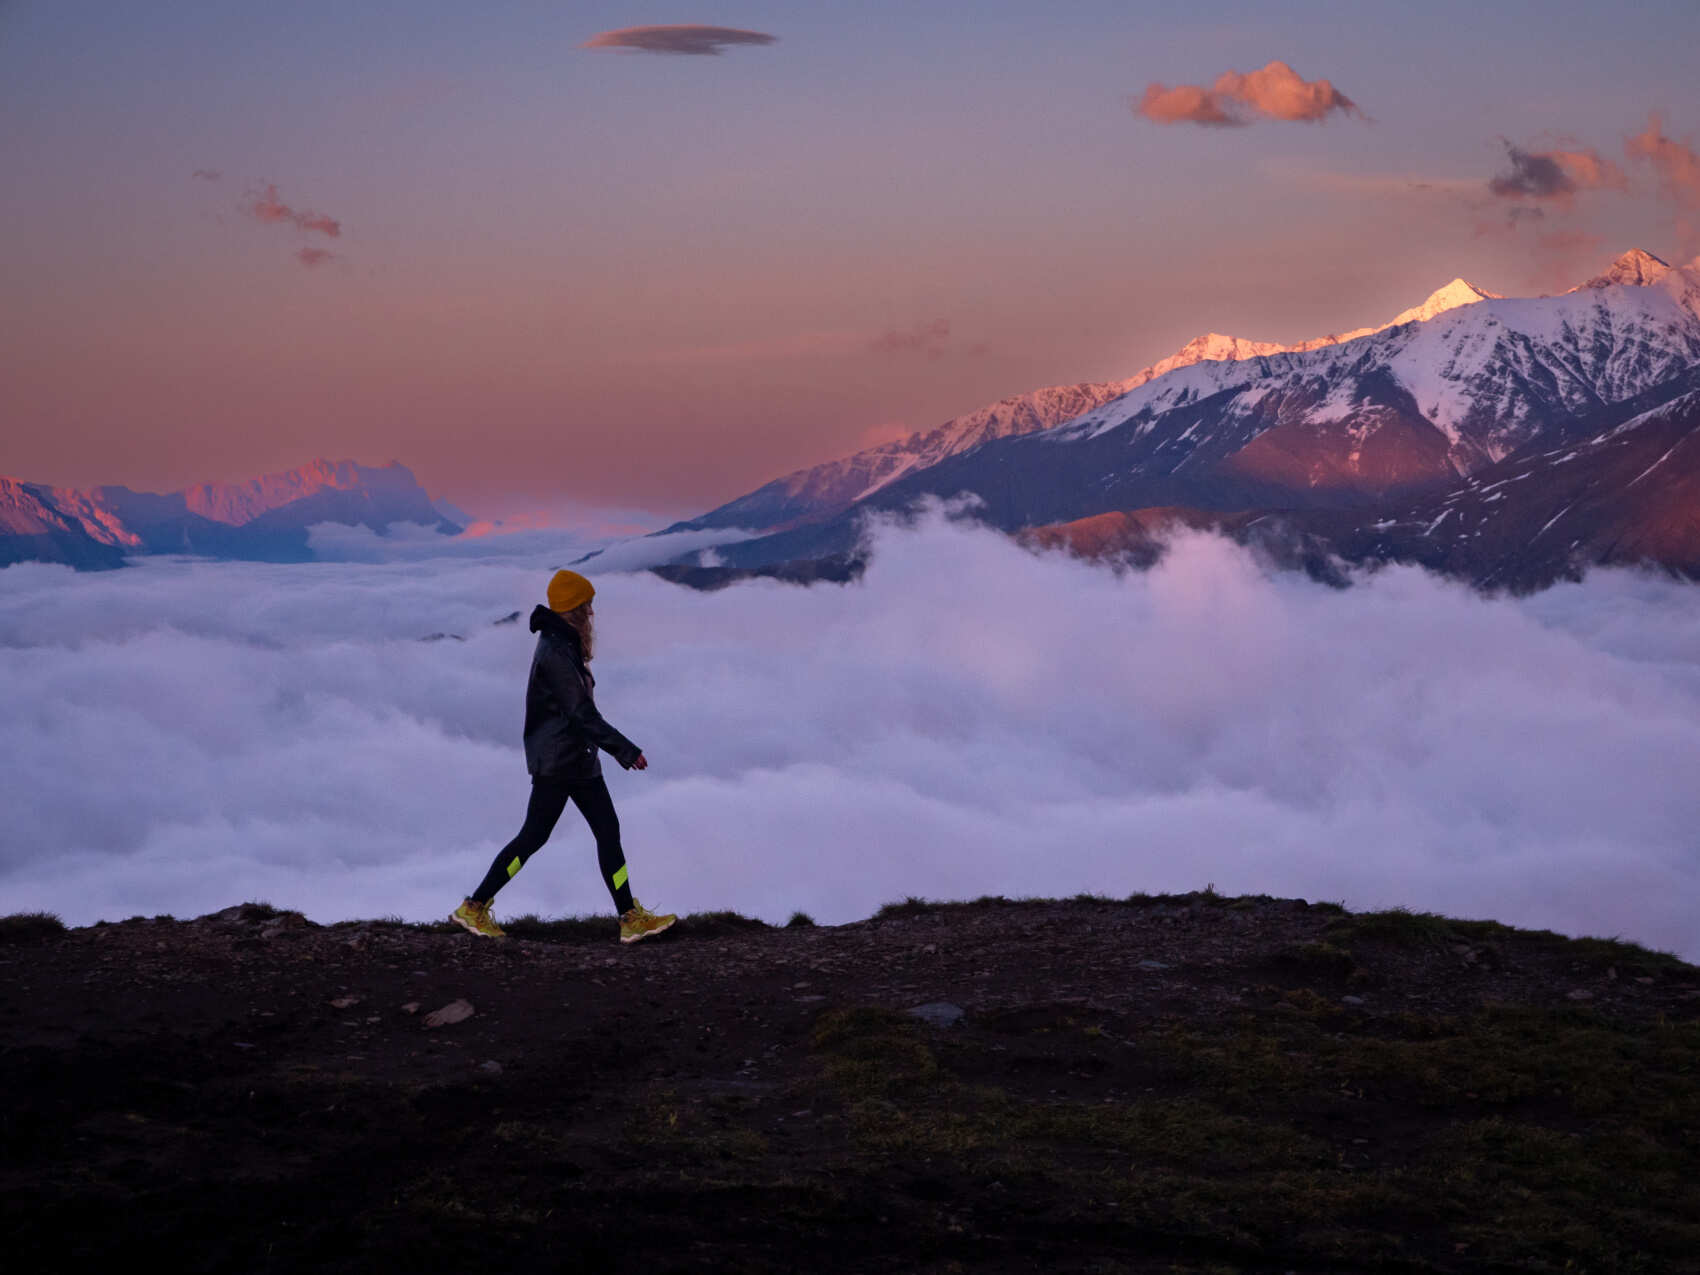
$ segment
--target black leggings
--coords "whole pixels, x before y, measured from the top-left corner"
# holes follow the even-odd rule
[[[633,906],[617,816],[607,785],[601,776],[586,781],[568,782],[536,775],[523,827],[515,838],[499,852],[472,898],[487,904],[537,850],[546,844],[569,799],[577,805],[595,838],[600,869],[617,911],[623,914]]]

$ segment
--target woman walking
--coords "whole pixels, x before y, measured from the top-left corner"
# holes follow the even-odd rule
[[[547,590],[548,606],[536,606],[528,624],[539,635],[527,687],[524,745],[533,788],[524,823],[518,835],[499,853],[478,888],[451,914],[451,919],[472,933],[493,938],[505,937],[489,913],[492,898],[548,839],[569,800],[576,804],[595,837],[600,869],[619,916],[621,943],[632,943],[668,929],[678,918],[646,910],[631,894],[616,812],[602,774],[598,749],[608,752],[626,769],[647,769],[644,752],[602,718],[593,701],[594,680],[587,667],[594,654],[593,586],[584,576],[563,569],[553,576]]]

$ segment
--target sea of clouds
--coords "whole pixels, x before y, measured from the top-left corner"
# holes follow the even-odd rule
[[[651,760],[643,774],[606,762],[640,899],[670,911],[732,908],[778,922],[803,909],[825,924],[860,918],[891,899],[1218,889],[1430,910],[1583,934],[1617,935],[1700,959],[1700,590],[1636,573],[1606,571],[1523,600],[1490,600],[1414,569],[1387,569],[1344,592],[1264,569],[1244,550],[1210,535],[1182,535],[1155,570],[1120,575],[934,515],[912,529],[877,529],[872,564],[860,583],[803,588],[756,580],[709,594],[614,570],[657,550],[647,541],[584,565],[598,584],[598,704]],[[540,600],[548,572],[583,549],[543,536],[431,554],[425,541],[343,537],[320,547],[344,561],[276,566],[154,559],[105,575],[30,564],[0,570],[0,911],[49,909],[75,924],[159,912],[188,917],[252,898],[303,910],[313,919],[442,917],[471,888],[522,820],[528,785],[519,739],[532,638],[523,623],[492,623]],[[553,840],[498,899],[497,914],[608,912],[589,834],[570,809]]]

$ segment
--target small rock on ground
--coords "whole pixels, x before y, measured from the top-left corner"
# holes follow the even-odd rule
[[[930,1002],[910,1008],[907,1013],[937,1027],[949,1027],[955,1024],[963,1017],[965,1012],[960,1006],[947,1002]]]

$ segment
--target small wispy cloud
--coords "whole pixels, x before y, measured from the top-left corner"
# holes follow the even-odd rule
[[[339,259],[336,253],[316,247],[307,246],[299,249],[294,256],[304,267],[315,268],[328,262]]]
[[[1489,193],[1501,199],[1551,201],[1567,204],[1581,190],[1596,189],[1626,190],[1628,183],[1624,170],[1591,149],[1573,150],[1529,151],[1505,140],[1507,168],[1488,181]]]
[[[1259,70],[1243,73],[1231,70],[1220,75],[1212,86],[1148,84],[1134,110],[1142,117],[1160,124],[1190,123],[1210,127],[1239,127],[1266,120],[1293,122],[1321,122],[1335,112],[1365,118],[1357,104],[1325,79],[1306,81],[1287,63],[1274,59]]]
[[[242,206],[242,211],[264,224],[291,224],[301,231],[320,233],[332,238],[340,237],[341,229],[339,221],[321,213],[294,208],[282,201],[277,185],[265,182],[256,192],[251,194]]]
[[[1650,115],[1646,130],[1625,140],[1625,149],[1630,159],[1650,163],[1657,178],[1662,195],[1679,208],[1681,232],[1691,250],[1693,241],[1700,240],[1700,228],[1695,224],[1700,218],[1700,155],[1691,142],[1676,140],[1664,134],[1661,115],[1655,112]]]
[[[920,354],[931,359],[938,359],[946,353],[949,347],[951,331],[950,321],[944,317],[922,322],[905,329],[889,329],[869,342],[869,349],[876,353],[893,355]]]
[[[222,170],[206,168],[196,168],[191,175],[193,179],[211,182],[218,182],[223,177]]]
[[[588,49],[621,49],[670,55],[720,55],[726,47],[745,45],[770,45],[778,38],[768,33],[731,28],[690,24],[627,27],[603,32],[586,41],[581,47]]]

